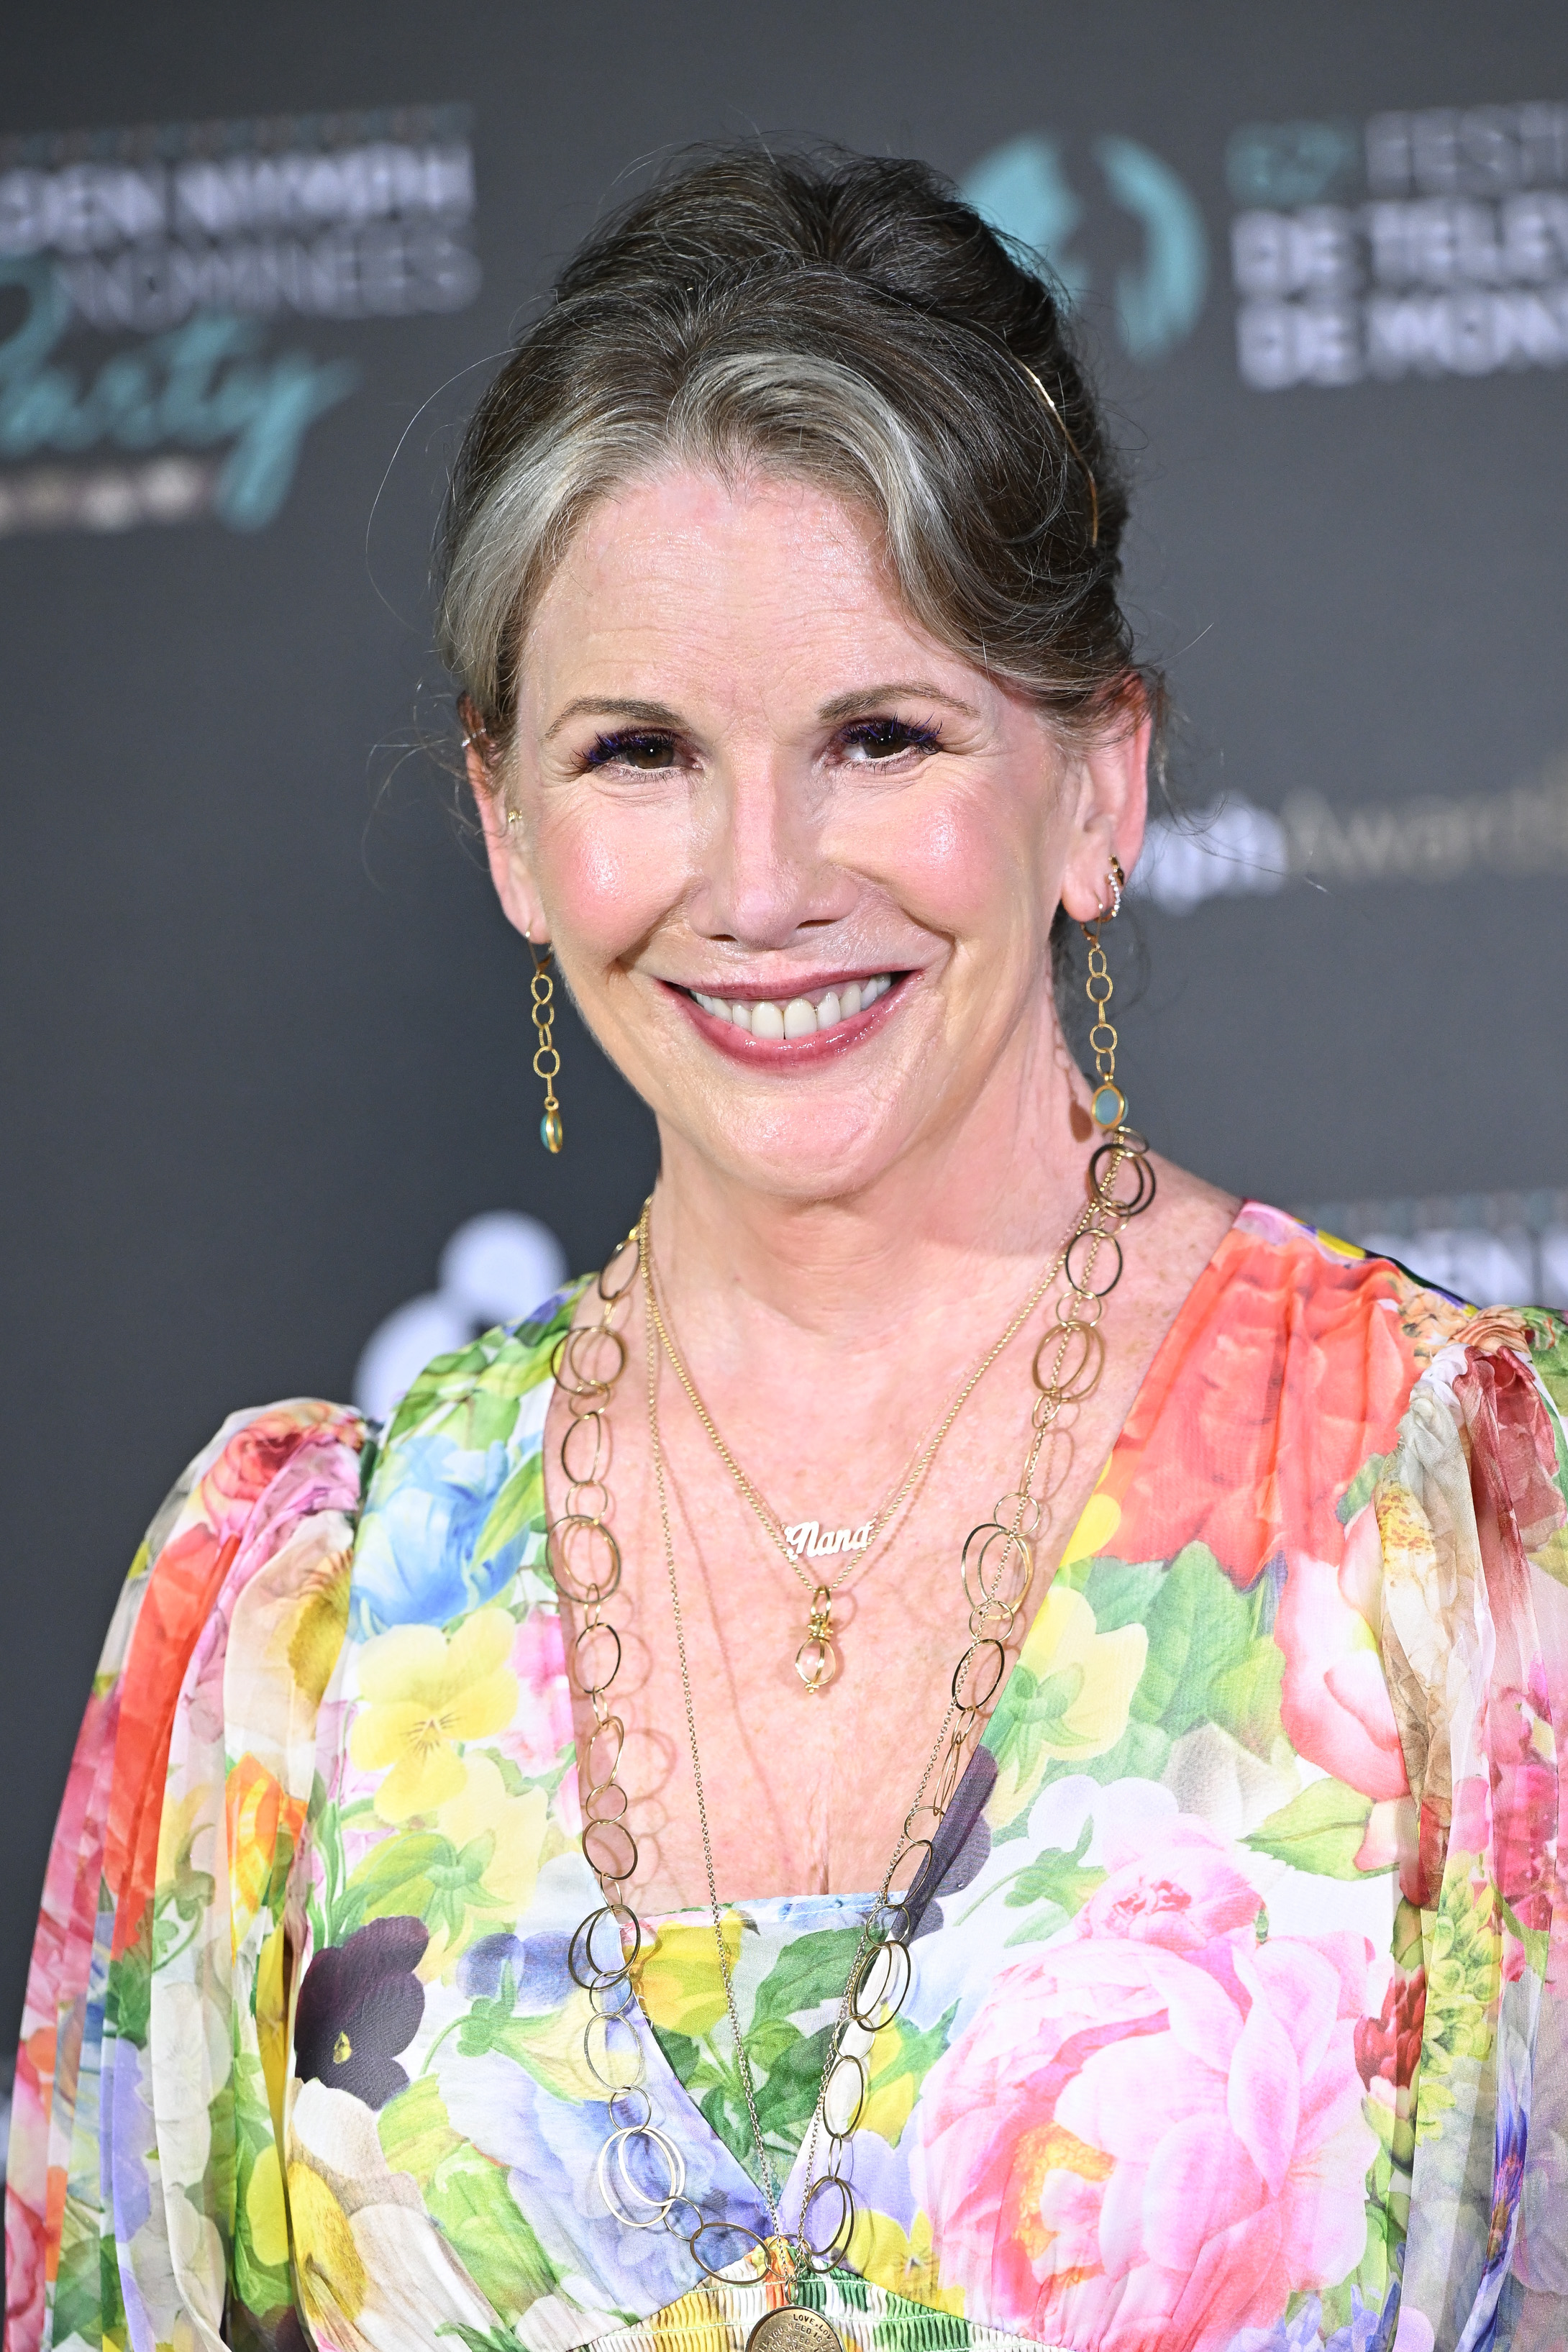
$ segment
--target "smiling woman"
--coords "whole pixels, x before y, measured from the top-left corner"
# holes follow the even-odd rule
[[[679,170],[595,237],[479,405],[453,480],[440,626],[497,892],[533,951],[549,1142],[562,1141],[547,1011],[555,971],[660,1127],[658,1188],[602,1271],[424,1372],[383,1431],[313,1401],[226,1423],[157,1517],[111,1627],[53,1848],[24,2027],[9,2174],[9,2342],[416,2347],[897,2352],[1345,2352],[1561,2344],[1568,2333],[1568,2122],[1556,1727],[1568,1703],[1568,1336],[1549,1315],[1483,1312],[1154,1158],[1117,1082],[1113,928],[1142,841],[1159,703],[1117,603],[1124,490],[1054,293],[921,165],[736,152]],[[1094,1078],[1074,1064],[1058,1013],[1082,931]]]

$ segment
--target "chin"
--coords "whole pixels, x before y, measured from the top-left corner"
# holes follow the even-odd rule
[[[700,1157],[731,1181],[767,1196],[805,1202],[854,1195],[876,1181],[898,1158],[904,1136],[890,1131],[880,1118],[871,1127],[864,1117],[834,1105],[791,1107],[787,1116],[769,1118],[763,1107],[749,1107],[750,1115],[715,1124],[706,1120],[682,1125],[689,1142]]]

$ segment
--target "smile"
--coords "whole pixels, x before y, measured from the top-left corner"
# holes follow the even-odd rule
[[[695,990],[686,992],[703,1012],[762,1040],[772,1042],[800,1040],[837,1029],[869,1010],[893,985],[893,976],[887,973],[784,1000],[728,1000]]]
[[[797,994],[773,998],[727,996],[671,982],[664,983],[688,1019],[711,1046],[739,1066],[802,1071],[855,1050],[899,1013],[916,975],[908,971],[894,971],[805,988]]]

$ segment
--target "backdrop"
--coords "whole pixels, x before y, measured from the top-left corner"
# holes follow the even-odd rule
[[[47,1834],[100,1638],[139,1530],[182,1463],[229,1409],[304,1391],[384,1398],[417,1356],[544,1286],[555,1258],[595,1263],[633,1213],[655,1168],[651,1126],[569,1016],[561,1024],[568,1152],[545,1160],[528,1055],[526,967],[420,742],[451,717],[429,645],[426,576],[434,516],[457,425],[559,260],[647,160],[698,137],[810,134],[931,158],[1059,268],[1095,340],[1139,484],[1131,596],[1147,651],[1169,666],[1182,718],[1174,781],[1197,825],[1159,832],[1113,951],[1123,977],[1141,938],[1148,979],[1121,1024],[1135,1112],[1157,1146],[1216,1180],[1373,1237],[1462,1290],[1568,1298],[1563,881],[1568,866],[1568,699],[1561,643],[1568,559],[1568,16],[1557,6],[1132,0],[542,5],[542,0],[282,0],[243,13],[172,0],[134,10],[57,4],[10,19],[0,180],[0,556],[6,775],[5,1525],[0,2014],[15,2016]]]

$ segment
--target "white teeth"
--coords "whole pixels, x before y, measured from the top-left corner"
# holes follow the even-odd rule
[[[816,1002],[805,997],[795,997],[782,1004],[776,1002],[727,1001],[693,990],[693,1000],[707,1013],[768,1041],[795,1040],[834,1028],[872,1006],[892,986],[892,975],[885,973],[836,989],[826,989]]]

